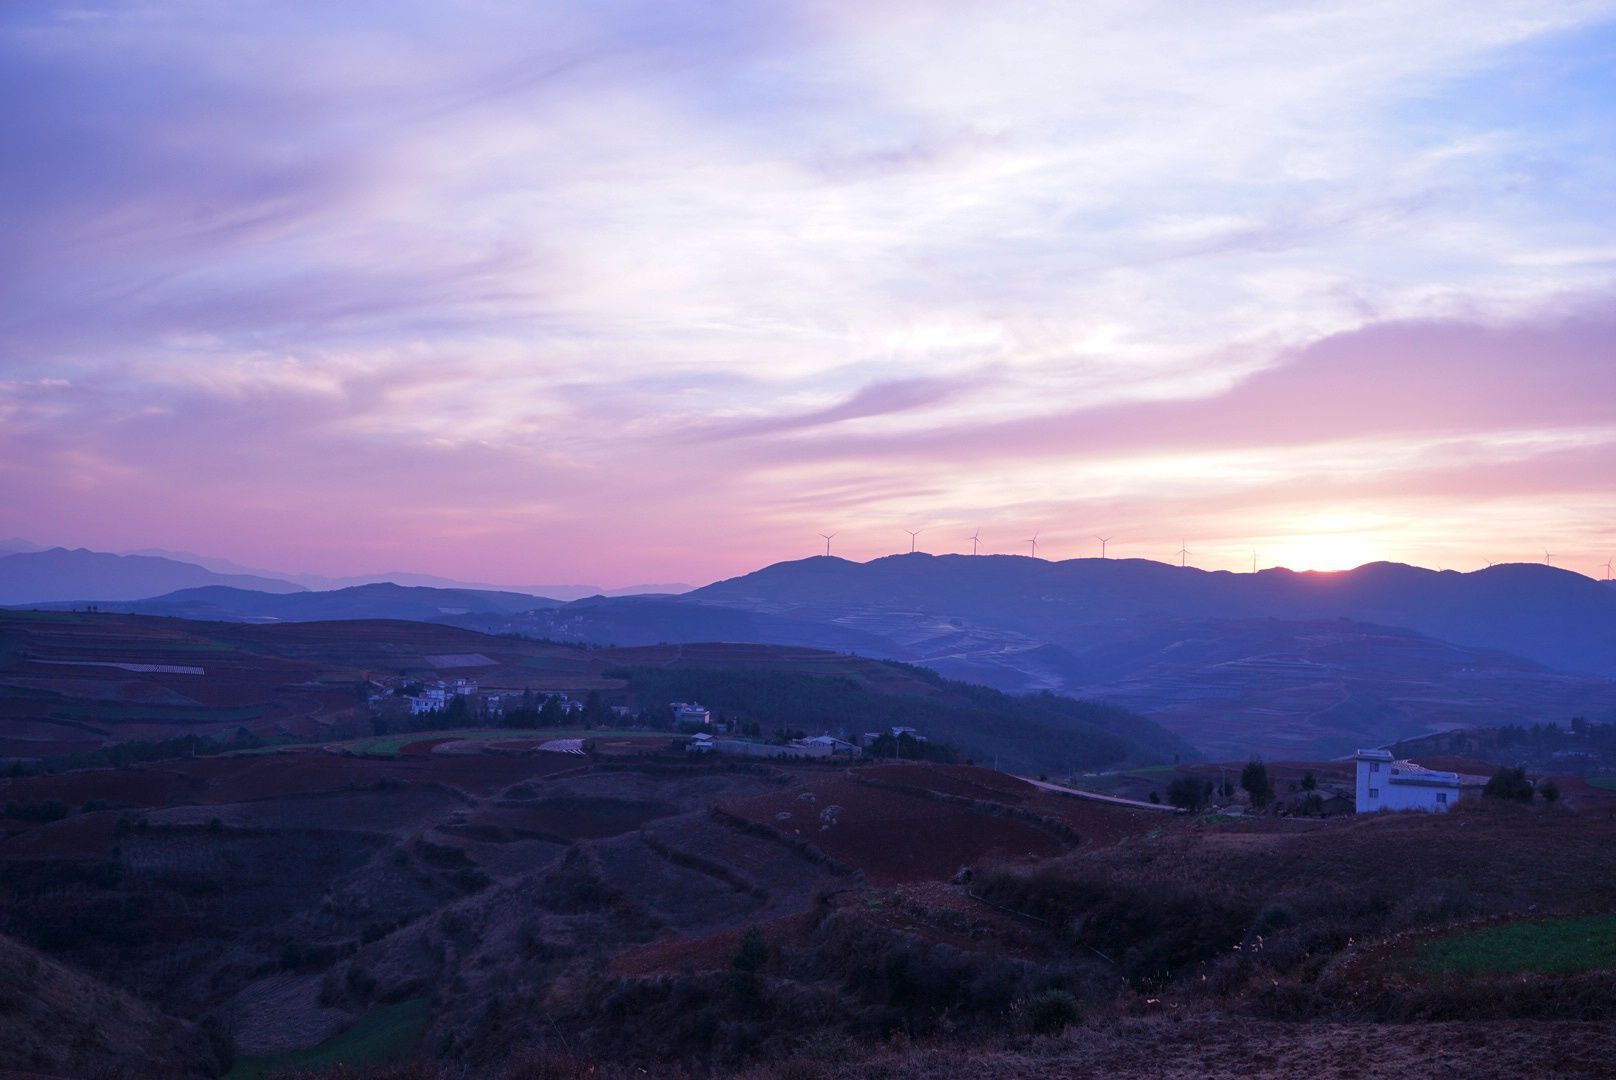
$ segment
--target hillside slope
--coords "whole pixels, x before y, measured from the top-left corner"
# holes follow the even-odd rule
[[[32,1075],[84,1076],[159,1075],[178,1078],[215,1076],[221,1062],[209,1040],[191,1026],[9,938],[0,936],[0,1073],[11,1070]]]

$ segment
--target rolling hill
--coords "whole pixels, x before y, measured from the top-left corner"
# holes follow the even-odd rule
[[[608,703],[653,709],[692,698],[756,721],[768,732],[781,728],[853,733],[904,723],[972,755],[1039,772],[1194,759],[1194,748],[1148,719],[1123,709],[1049,696],[1014,696],[989,688],[944,680],[929,671],[840,653],[768,645],[722,644],[616,649],[584,649],[415,621],[328,621],[266,625],[195,621],[104,613],[0,613],[0,758],[60,758],[113,744],[199,735],[217,741],[237,740],[241,728],[255,738],[321,740],[372,734],[374,720],[365,698],[378,682],[466,676],[488,691],[600,692]]]
[[[1374,563],[1337,574],[1270,569],[1253,575],[1203,571],[1144,560],[1086,559],[1051,562],[1016,556],[933,556],[917,554],[886,557],[862,564],[825,556],[779,564],[691,592],[688,600],[846,623],[865,613],[905,613],[954,616],[1058,642],[1076,628],[1105,626],[1145,619],[1275,619],[1299,621],[1340,618],[1406,628],[1459,644],[1509,652],[1560,670],[1616,677],[1616,595],[1599,581],[1548,566],[1512,563],[1470,573],[1436,571],[1394,563]]]
[[[508,617],[452,616],[449,621],[482,629],[629,645],[720,638],[798,644],[917,662],[954,678],[1014,691],[1044,690],[1119,703],[1153,717],[1213,756],[1330,754],[1452,727],[1616,717],[1616,592],[1599,582],[1548,567],[1502,566],[1468,575],[1377,563],[1337,575],[1270,570],[1254,575],[1211,573],[1134,560],[1086,560],[1052,563],[1020,557],[902,555],[862,564],[822,557],[780,564],[676,598],[634,601],[598,599]]]

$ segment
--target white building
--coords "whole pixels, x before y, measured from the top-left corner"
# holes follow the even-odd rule
[[[670,704],[676,726],[705,727],[711,723],[710,711],[705,707],[695,703],[676,702]]]
[[[850,742],[827,735],[794,740],[790,745],[803,749],[810,756],[833,756],[837,755],[856,756],[862,753],[861,748]]]
[[[1356,756],[1356,809],[1358,813],[1394,810],[1445,811],[1460,799],[1462,779],[1458,773],[1431,770],[1407,760],[1396,760],[1387,750],[1359,750]]]
[[[430,684],[424,684],[419,694],[409,698],[411,715],[420,715],[445,711],[447,707],[449,694],[447,686],[443,681]]]

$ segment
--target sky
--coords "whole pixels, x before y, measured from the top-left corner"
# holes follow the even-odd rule
[[[101,550],[180,549],[283,570],[339,575],[402,569],[490,582],[703,582],[822,552],[859,559],[918,549],[1026,553],[1057,559],[1108,554],[1227,568],[1339,569],[1382,558],[1465,571],[1501,561],[1543,561],[1604,578],[1616,530],[1616,2],[1035,3],[411,2],[360,4],[193,0],[21,2],[0,9],[0,535]]]

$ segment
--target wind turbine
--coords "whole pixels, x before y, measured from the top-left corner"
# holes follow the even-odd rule
[[[1112,538],[1102,537],[1096,535],[1095,538],[1102,544],[1102,552],[1101,556],[1103,560],[1108,557],[1106,553],[1108,541]]]
[[[1186,566],[1187,555],[1191,552],[1188,551],[1187,546],[1181,545],[1181,550],[1176,554],[1179,554],[1181,559],[1181,569]],[[1187,540],[1183,543],[1187,544]]]
[[[980,530],[978,529],[974,532],[972,537],[968,538],[973,545],[972,555],[974,556],[978,554],[979,535]]]
[[[910,552],[911,554],[915,553],[915,544],[918,533],[925,530],[908,530],[903,530],[911,536],[911,545]]]
[[[819,534],[826,542],[825,549],[826,547],[825,553],[826,557],[830,557],[831,541],[838,533],[834,533],[830,534]]]
[[[1610,581],[1612,573],[1612,561],[1608,559],[1604,566],[1607,572],[1606,579],[1604,580]]]
[[[1037,532],[1034,536],[1027,541],[1031,547],[1031,557],[1036,559],[1037,543]]]
[[[1252,554],[1252,572],[1253,574],[1257,573],[1257,552],[1254,550]]]
[[[1554,556],[1549,552],[1545,549],[1545,564],[1552,566],[1552,559]]]

